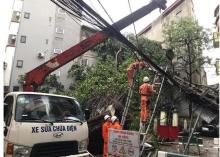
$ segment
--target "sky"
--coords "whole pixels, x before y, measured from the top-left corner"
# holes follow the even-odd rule
[[[130,3],[132,11],[134,11],[150,2],[150,0],[99,0],[105,8],[113,20],[115,22],[126,16],[130,13],[128,1]],[[218,3],[218,0],[193,0],[195,13],[200,25],[206,28],[214,29],[214,10]],[[9,25],[11,14],[13,4],[14,0],[8,0],[6,1],[0,0],[1,25],[0,30],[1,35],[0,36],[0,48],[1,52],[5,52],[5,47],[7,40],[9,29]],[[157,9],[150,13],[152,14],[147,15],[143,18],[135,22],[136,31],[139,32],[160,15],[161,11]],[[98,2],[98,0],[83,0],[88,4],[110,23],[111,23],[108,17],[104,12]],[[212,66],[206,69],[208,77],[208,84],[213,84],[219,82],[215,74],[215,70]],[[218,57],[219,59],[220,55],[219,50],[212,49],[204,52],[204,54],[212,57],[213,61]],[[127,33],[129,32],[134,33],[133,25],[131,25],[123,30],[122,29],[122,33]],[[169,7],[176,0],[167,0],[167,7]],[[20,0],[15,0],[15,2],[18,1]],[[4,58],[4,54],[2,58]]]
[[[150,2],[150,0],[99,0],[105,8],[113,20],[115,22],[131,13],[130,12],[128,1],[130,3],[132,11],[134,11]],[[203,0],[193,0],[195,13],[200,25],[206,28],[214,29],[214,10],[218,3],[218,0],[209,0],[211,1]],[[15,2],[14,8],[18,7],[17,2],[21,0],[11,0],[3,1],[5,0],[0,0],[0,11],[1,15],[0,17],[1,21],[0,34],[1,32],[0,39],[0,48],[1,52],[5,52],[5,46],[7,42],[8,33],[10,32],[9,28],[10,20],[11,15],[14,2]],[[157,9],[150,13],[152,14],[147,15],[143,18],[135,22],[136,31],[139,32],[160,15],[161,11]],[[88,4],[110,23],[111,22],[108,17],[102,9],[97,0],[83,0]],[[209,77],[208,79],[208,83],[211,84],[218,82],[215,76],[214,72],[213,67],[208,69],[207,73]],[[212,50],[206,51],[205,50],[204,54],[209,56],[214,59],[220,56],[219,50],[210,49]],[[123,30],[122,31],[124,34],[129,32],[134,33],[133,25],[131,25]],[[167,0],[167,7],[169,7],[176,0]],[[2,59],[3,59],[5,53],[1,53],[3,54]],[[1,69],[2,64],[1,63],[0,68]]]

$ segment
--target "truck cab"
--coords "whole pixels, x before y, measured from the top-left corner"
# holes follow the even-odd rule
[[[85,156],[89,156],[89,152],[87,151],[88,135],[88,128],[87,123],[85,119],[80,105],[75,98],[65,96],[33,92],[11,92],[5,96],[4,103],[4,157],[34,157],[67,156],[75,157]]]

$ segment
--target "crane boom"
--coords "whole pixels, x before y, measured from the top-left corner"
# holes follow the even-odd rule
[[[26,73],[23,87],[24,91],[35,91],[37,86],[41,85],[46,77],[47,76],[54,71],[59,68],[76,58],[94,47],[108,38],[110,34],[104,31],[98,31],[96,33],[84,40],[72,47],[60,54],[44,63],[32,70]],[[148,14],[152,11],[158,8],[163,9],[167,8],[166,7],[166,0],[152,0],[150,3],[129,15],[120,20],[112,25],[115,29],[119,31]]]

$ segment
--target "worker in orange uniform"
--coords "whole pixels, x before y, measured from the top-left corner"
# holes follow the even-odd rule
[[[121,124],[120,126],[119,120],[116,116],[112,116],[111,121],[112,123],[111,128],[114,129],[122,129]]]
[[[104,141],[103,150],[103,157],[107,157],[108,143],[108,139],[109,129],[111,126],[111,117],[109,115],[105,115],[104,118],[104,122],[102,126],[102,136]]]
[[[127,69],[127,74],[129,87],[131,87],[133,84],[133,79],[135,72],[146,67],[146,63],[145,65],[144,61],[137,61],[135,62],[130,64]]]
[[[143,78],[143,82],[144,82],[139,88],[139,93],[141,96],[141,120],[142,124],[146,124],[146,122],[149,118],[149,97],[153,95],[156,91],[153,89],[153,85],[150,85],[149,83],[149,79],[147,76]]]

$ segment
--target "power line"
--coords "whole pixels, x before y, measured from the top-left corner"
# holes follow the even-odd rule
[[[82,6],[78,3],[80,2],[69,0],[51,0],[51,1],[64,10],[73,16],[77,18],[85,21],[101,29],[102,29],[106,26],[104,25],[102,24],[104,23],[101,23],[96,19],[92,17],[92,15],[82,8]],[[82,13],[84,12],[85,14]]]
[[[99,0],[97,0],[100,5],[107,15],[111,21],[113,24],[114,22],[111,17],[108,13],[107,11]]]
[[[138,38],[135,25],[133,21],[132,25],[133,23],[133,26],[135,34],[137,45],[138,47],[139,43],[138,45],[139,41],[138,43]],[[131,7],[130,0],[128,0],[129,10],[130,8],[130,13],[132,13],[132,8]]]

